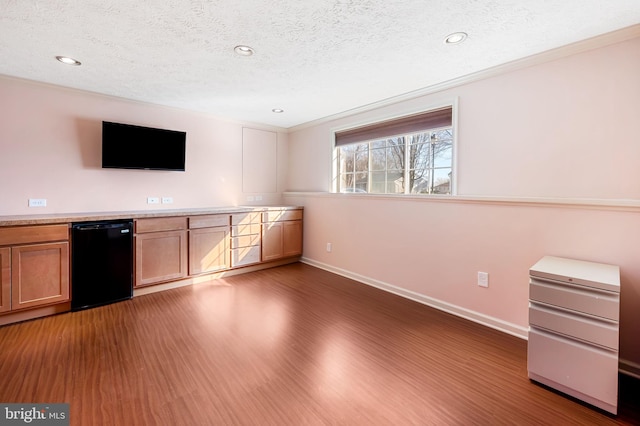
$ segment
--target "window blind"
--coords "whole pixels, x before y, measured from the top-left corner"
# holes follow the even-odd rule
[[[401,117],[396,119],[379,122],[365,126],[336,132],[335,137],[335,145],[339,146],[371,140],[381,139],[394,136],[413,133],[434,128],[452,126],[452,107],[447,107],[441,109],[433,110],[413,115]]]

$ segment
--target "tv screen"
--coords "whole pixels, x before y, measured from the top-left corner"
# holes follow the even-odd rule
[[[153,128],[103,121],[102,126],[102,168],[110,168],[185,171],[186,132]]]

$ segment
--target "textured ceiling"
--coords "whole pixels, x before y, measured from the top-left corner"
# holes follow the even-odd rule
[[[28,79],[141,101],[211,113],[219,116],[287,128],[443,82],[510,61],[639,23],[640,0],[462,0],[449,2],[438,0],[65,0],[0,0],[0,74]],[[447,46],[442,42],[446,34],[464,30],[470,37],[461,45]],[[237,56],[232,49],[241,43],[254,47],[256,54],[250,57]],[[81,67],[66,66],[53,59],[56,55],[71,56],[83,62]],[[272,108],[285,108],[284,114],[273,114]]]

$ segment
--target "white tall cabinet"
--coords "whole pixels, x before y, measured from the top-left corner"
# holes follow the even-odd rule
[[[546,256],[530,268],[528,367],[529,378],[615,414],[617,413],[618,391],[619,311],[620,289],[620,275],[619,266]]]

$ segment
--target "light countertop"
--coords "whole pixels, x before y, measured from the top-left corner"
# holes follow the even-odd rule
[[[178,216],[189,216],[213,214],[224,214],[289,209],[300,209],[300,206],[232,206],[230,207],[218,207],[186,209],[147,210],[131,211],[99,212],[73,213],[44,214],[36,215],[20,215],[0,216],[0,226],[13,226],[32,225],[53,224],[90,221],[125,219],[133,219]]]

